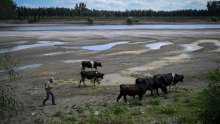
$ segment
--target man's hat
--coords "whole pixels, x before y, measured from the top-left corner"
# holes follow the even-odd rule
[[[51,76],[50,81],[53,81],[55,79],[52,77]]]

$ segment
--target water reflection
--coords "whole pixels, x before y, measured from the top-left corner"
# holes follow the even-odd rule
[[[174,44],[174,43],[167,41],[162,41],[160,42],[148,44],[145,46],[153,50],[155,50],[159,49],[163,46]]]
[[[198,43],[193,43],[191,44],[183,44],[180,46],[184,47],[185,50],[190,51],[195,51],[203,48],[203,47],[198,45]]]
[[[129,42],[127,41],[123,41],[121,42],[116,42],[107,44],[99,45],[86,46],[80,47],[83,49],[97,51],[102,51],[110,49],[115,46],[117,45],[126,44]]]
[[[22,50],[33,48],[41,47],[50,46],[58,45],[65,44],[63,42],[53,41],[39,41],[35,44],[25,45],[20,45],[10,48],[6,48],[0,49],[0,53],[10,52]]]
[[[34,31],[57,30],[115,30],[132,29],[218,29],[220,28],[220,24],[149,24],[147,25],[53,25],[35,26],[0,26],[0,30],[11,31],[20,31],[27,30]]]
[[[68,63],[75,63],[85,61],[89,61],[87,60],[64,60],[61,62]]]
[[[33,64],[29,65],[23,66],[16,68],[16,70],[24,70],[36,68],[42,65],[43,64]]]
[[[186,53],[183,53],[179,55],[179,57],[184,58],[189,58],[190,56],[190,55]]]

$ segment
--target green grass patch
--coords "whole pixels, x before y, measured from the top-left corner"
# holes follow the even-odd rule
[[[156,107],[156,110],[158,114],[165,114],[172,115],[176,113],[177,113],[178,109],[178,106],[177,105],[169,104],[167,105],[163,105]]]
[[[204,74],[205,78],[206,78],[214,82],[219,82],[220,80],[220,73],[219,69],[217,69],[213,71],[209,71],[209,72]]]
[[[148,104],[151,105],[160,105],[161,104],[160,99],[156,98],[157,99],[149,99]]]
[[[99,87],[95,87],[97,86],[93,87],[85,88],[79,91],[78,94],[79,95],[84,95],[95,94],[99,92],[100,90],[101,92],[101,88]]]

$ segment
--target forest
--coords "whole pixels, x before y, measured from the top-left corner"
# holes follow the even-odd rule
[[[79,3],[75,5],[75,8],[52,7],[44,8],[46,7],[32,8],[31,8],[23,6],[17,6],[15,2],[12,0],[1,0],[0,3],[1,7],[0,8],[0,19],[58,19],[76,17],[129,17],[203,17],[207,17],[220,16],[220,1],[208,1],[207,4],[207,9],[203,10],[192,9],[186,10],[164,11],[156,11],[149,9],[140,10],[132,10],[120,11],[104,10],[88,9],[86,3]]]

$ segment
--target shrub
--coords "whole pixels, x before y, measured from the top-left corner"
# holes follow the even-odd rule
[[[38,19],[32,19],[28,20],[28,23],[35,23],[39,21]]]
[[[19,62],[13,59],[13,57],[9,52],[5,52],[4,54],[0,56],[0,68],[5,70],[7,73],[10,81],[11,81],[17,77],[22,76],[20,75],[22,74],[15,69],[19,66]]]
[[[128,17],[127,20],[128,25],[129,24],[133,24],[135,21],[136,20],[132,17]]]
[[[93,24],[94,23],[94,19],[92,18],[88,18],[87,20],[89,24]]]
[[[219,104],[220,106],[220,79],[220,73],[219,69],[216,69],[216,70],[208,72],[206,76],[209,79],[213,81],[214,81],[214,83],[210,83],[206,89],[202,91],[198,98],[198,106],[200,110],[199,114],[199,118],[201,119],[203,123],[215,124],[220,122],[220,109]]]
[[[128,16],[127,21],[128,24],[139,23],[139,19],[133,17],[129,17]]]
[[[220,106],[219,108],[220,102],[220,86],[209,85],[208,88],[203,91],[202,92],[200,96],[199,95],[200,103],[201,104],[198,104],[201,111],[200,112],[199,116],[203,122],[204,123],[215,124],[219,122],[220,122]]]
[[[220,72],[218,68],[217,69],[213,71],[209,71],[209,72],[205,74],[205,77],[210,80],[215,82],[219,82],[220,80]]]
[[[219,20],[215,17],[213,17],[212,16],[211,21],[216,22]]]
[[[8,85],[3,84],[5,83],[0,82],[0,120],[9,119],[14,116],[18,114],[17,113],[21,107],[20,105],[22,104],[14,97],[14,96],[12,87]]]

